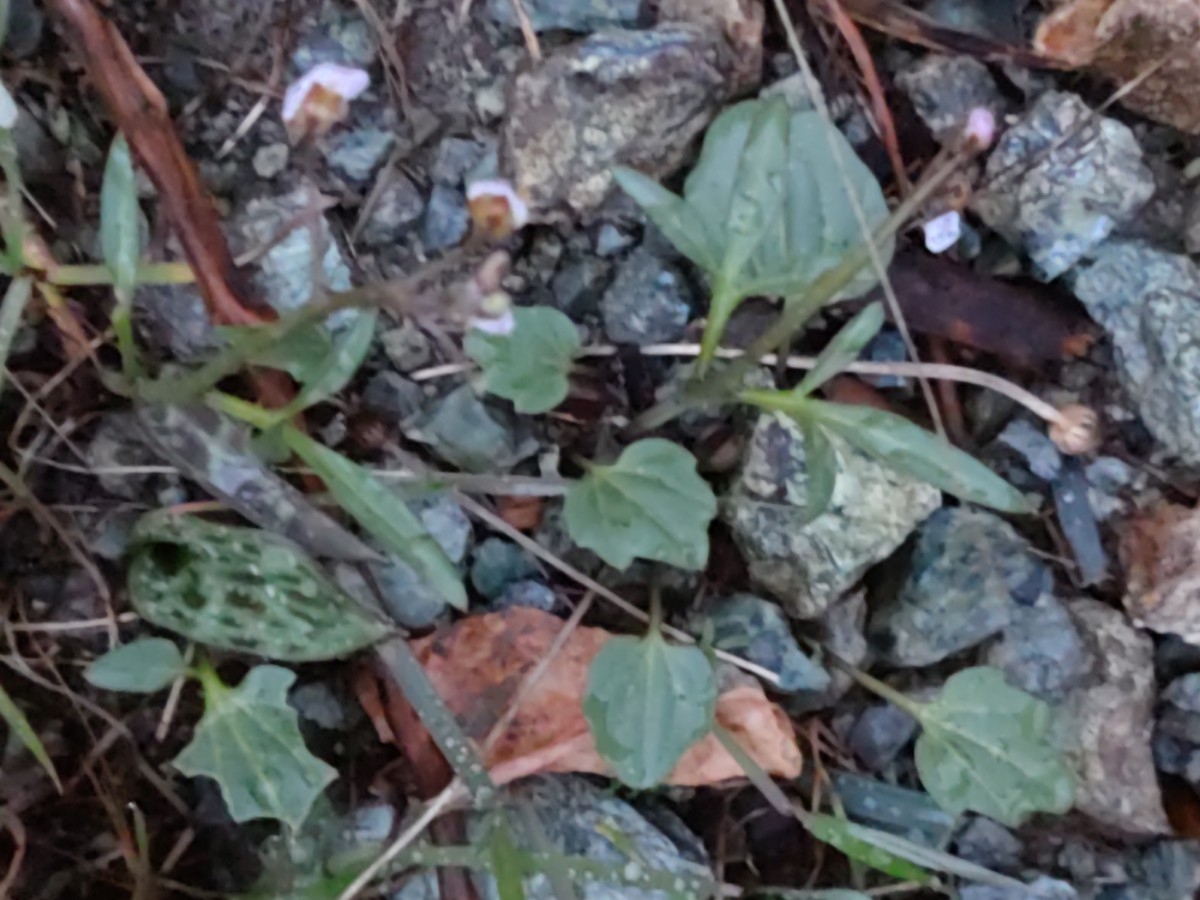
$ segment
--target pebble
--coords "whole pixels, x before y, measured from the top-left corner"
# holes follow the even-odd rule
[[[269,180],[278,175],[286,169],[289,159],[290,149],[286,143],[279,142],[262,146],[255,152],[252,163],[256,174],[261,178]]]
[[[560,605],[556,594],[550,587],[538,581],[530,580],[521,580],[508,585],[502,594],[493,600],[489,608],[496,611],[518,606],[530,607],[553,614]]]
[[[859,715],[848,735],[848,747],[854,755],[870,772],[881,772],[891,765],[916,734],[919,725],[909,714],[890,704],[870,706]]]
[[[383,332],[380,337],[381,344],[388,359],[397,370],[403,373],[409,373],[428,366],[433,360],[433,350],[430,340],[420,328],[410,321],[406,320],[398,327]]]
[[[984,816],[968,815],[966,824],[955,838],[954,851],[957,856],[975,864],[1000,872],[1014,872],[1020,868],[1023,844],[1011,830]]]
[[[604,293],[612,278],[612,267],[604,260],[589,256],[569,259],[555,275],[550,286],[555,306],[577,323],[598,314]]]
[[[422,241],[427,251],[441,250],[459,244],[467,235],[470,225],[470,219],[464,192],[439,184],[434,184],[425,212],[422,230]]]
[[[891,555],[923,520],[941,505],[941,493],[931,486],[904,475],[835,440],[838,462],[837,484],[828,510],[810,522],[806,510],[807,474],[803,436],[799,425],[783,415],[763,415],[757,420],[746,454],[746,461],[723,503],[723,515],[748,565],[752,582],[780,599],[791,616],[804,619],[818,617],[857,582],[868,568]]]
[[[397,172],[392,172],[386,185],[380,192],[368,216],[361,233],[362,242],[368,247],[377,248],[397,243],[421,217],[425,209],[425,202],[419,191],[406,176]]]
[[[500,167],[530,204],[535,220],[561,216],[566,212],[585,213],[598,207],[613,189],[612,168],[625,164],[658,179],[671,173],[683,163],[695,139],[717,112],[728,88],[720,67],[720,38],[707,30],[684,25],[666,25],[647,31],[610,30],[552,51],[542,62],[515,78],[501,144]]]
[[[598,256],[607,258],[615,256],[632,246],[636,240],[634,235],[610,223],[605,223],[600,226],[595,235],[593,246],[594,251]]]
[[[363,390],[362,399],[363,406],[369,411],[387,420],[398,422],[405,420],[419,412],[425,400],[424,392],[420,385],[394,372],[384,371],[372,376]]]
[[[557,30],[585,33],[604,28],[617,27],[632,27],[638,23],[642,0],[523,0],[523,5],[534,32]],[[520,24],[513,7],[512,0],[488,0],[486,7],[488,16],[496,23],[510,29],[519,29]]]
[[[1078,893],[1070,884],[1045,876],[1039,876],[1030,884],[1028,889],[1001,887],[986,885],[967,885],[960,892],[960,900],[1078,900]]]
[[[1046,282],[1057,278],[1097,248],[1120,225],[1132,219],[1151,197],[1156,185],[1132,130],[1115,119],[1093,116],[1093,112],[1077,95],[1052,90],[1040,96],[1019,121],[1000,136],[986,166],[987,189],[977,192],[972,205],[986,223],[1031,258],[1035,275]],[[1059,144],[1069,134],[1074,136]]]
[[[488,156],[496,152],[495,141],[485,142],[467,138],[451,136],[443,139],[439,144],[429,171],[429,177],[434,183],[453,188],[463,188],[469,174],[483,163]]]
[[[601,307],[605,330],[610,340],[616,343],[633,344],[640,346],[677,340],[683,336],[691,313],[691,291],[680,269],[647,252],[639,249],[619,266],[615,278],[603,297]]]
[[[1010,105],[1000,90],[988,67],[982,62],[970,56],[946,56],[933,53],[926,55],[896,74],[896,85],[908,96],[915,110],[938,141],[944,144],[953,144],[960,139],[969,115],[975,108],[988,109],[998,122],[1002,120]]]
[[[179,362],[187,364],[197,363],[212,355],[221,344],[202,296],[194,285],[144,285],[137,288],[134,299],[133,320],[135,328],[141,338],[155,351],[164,352]]]
[[[488,600],[496,600],[514,583],[525,580],[539,573],[538,565],[529,554],[513,542],[490,536],[477,547],[470,568],[471,583],[478,592]]]
[[[921,525],[905,578],[898,591],[875,607],[868,629],[869,638],[886,664],[907,667],[927,666],[978,644],[1008,627],[1019,605],[1032,605],[1052,584],[1050,572],[1032,553],[1030,545],[1006,522],[992,513],[965,507],[940,508]]]
[[[538,446],[515,416],[502,407],[487,404],[478,397],[470,386],[463,385],[436,401],[409,431],[410,436],[428,443],[436,454],[449,463],[468,472],[483,473],[508,471],[518,462],[537,452]]]
[[[325,3],[322,7],[318,26],[304,36],[292,54],[292,64],[296,75],[306,72],[319,63],[333,63],[360,68],[368,68],[375,60],[377,49],[371,26],[362,16],[331,3]]]
[[[331,169],[359,188],[366,184],[386,160],[395,142],[395,135],[391,130],[377,127],[361,127],[334,133],[328,138],[324,148],[326,159]]]
[[[1090,664],[1087,649],[1073,619],[1063,604],[1051,594],[1043,594],[1033,606],[1016,606],[1000,640],[989,649],[986,658],[988,664],[1001,670],[1010,684],[1051,704],[1063,701],[1086,677]]]
[[[1190,464],[1200,463],[1200,410],[1195,399],[1200,396],[1200,306],[1194,300],[1200,293],[1200,268],[1187,256],[1165,252],[1139,242],[1113,240],[1102,246],[1091,261],[1082,265],[1070,280],[1071,289],[1111,339],[1118,371],[1127,395],[1145,426],[1168,450]]]
[[[778,690],[782,692],[824,692],[830,685],[830,676],[822,667],[815,663],[800,648],[781,609],[777,604],[751,594],[737,594],[717,601],[705,617],[712,630],[713,646],[739,655],[779,675]]]

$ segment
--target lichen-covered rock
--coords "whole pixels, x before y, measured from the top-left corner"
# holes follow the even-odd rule
[[[538,66],[516,78],[503,134],[500,166],[530,203],[532,215],[543,220],[568,210],[581,214],[599,206],[613,187],[612,167],[628,165],[655,177],[666,176],[681,164],[692,141],[718,111],[726,85],[719,66],[720,38],[700,28],[669,24],[649,31],[604,31],[550,54]]]
[[[1064,716],[1060,723],[1068,739],[1067,750],[1077,775],[1075,808],[1104,831],[1122,836],[1147,836],[1171,832],[1165,816],[1151,748],[1156,692],[1151,638],[1133,628],[1122,613],[1090,598],[1068,602],[1068,608],[1089,650],[1089,668],[1082,682],[1059,708]]]
[[[1168,253],[1139,242],[1112,240],[1099,249],[1092,261],[1080,267],[1071,280],[1072,291],[1111,338],[1121,381],[1144,424],[1167,448],[1187,462],[1200,463],[1200,303],[1200,268],[1186,256]]]
[[[874,611],[868,629],[869,638],[885,663],[910,667],[929,665],[978,644],[1008,627],[1020,605],[1031,605],[1052,586],[1049,570],[1032,554],[1030,546],[1010,525],[992,513],[963,507],[936,510],[920,527],[906,577],[899,590]]]
[[[986,188],[975,195],[974,208],[988,225],[1030,256],[1037,276],[1048,281],[1060,276],[1112,234],[1116,227],[1132,218],[1153,195],[1156,185],[1132,130],[1116,120],[1096,116],[1075,94],[1052,91],[1042,94],[1019,122],[1001,135],[986,166]]]
[[[837,485],[828,510],[810,522],[806,510],[807,472],[803,434],[794,421],[782,415],[761,415],[754,429],[745,463],[725,501],[722,512],[746,561],[754,583],[779,598],[791,615],[801,618],[817,618],[834,601],[851,588],[869,567],[887,557],[899,547],[917,525],[941,505],[941,492],[879,463],[847,445],[835,441],[838,463]]]
[[[643,345],[678,340],[683,334],[690,316],[690,289],[682,271],[648,251],[638,250],[621,264],[615,278],[603,297],[601,307],[606,333],[613,342]]]
[[[1009,107],[1009,103],[999,89],[994,78],[985,64],[970,56],[947,56],[929,53],[897,74],[896,83],[910,99],[916,111],[936,138],[943,143],[952,143],[960,137],[970,112],[977,108],[988,108],[999,122]]]

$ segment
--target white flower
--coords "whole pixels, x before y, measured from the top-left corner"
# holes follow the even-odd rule
[[[944,252],[954,246],[960,238],[962,233],[962,224],[961,215],[955,211],[949,211],[926,222],[922,226],[924,231],[926,248],[932,253],[939,254]]]
[[[331,63],[319,63],[289,86],[283,101],[282,118],[293,140],[324,133],[344,118],[350,101],[361,95],[370,85],[370,75],[364,70]]]
[[[522,228],[529,221],[529,212],[527,204],[508,181],[503,179],[480,179],[469,184],[466,193],[470,213],[475,226],[493,238],[503,238]]]
[[[975,107],[970,111],[964,131],[964,138],[968,145],[974,148],[977,152],[988,148],[995,139],[996,131],[996,122],[994,114],[988,109],[984,107]]]

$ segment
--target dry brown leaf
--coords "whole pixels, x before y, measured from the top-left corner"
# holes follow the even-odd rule
[[[514,607],[504,611],[465,618],[443,632],[413,642],[413,650],[448,707],[458,717],[469,737],[481,743],[507,707],[528,674],[546,655],[565,623],[556,617],[528,607]],[[590,664],[611,634],[599,628],[578,627],[521,704],[517,714],[483,761],[498,784],[540,772],[581,772],[611,774],[596,750],[581,708]],[[787,715],[767,699],[758,683],[739,673],[718,698],[716,718],[767,773],[791,779],[801,772],[802,760]],[[710,784],[744,776],[741,768],[711,734],[688,750],[670,775],[669,784],[692,786]]]
[[[1121,100],[1126,106],[1149,117],[1191,133],[1200,133],[1200,96],[1193,87],[1200,78],[1200,0],[1068,0],[1043,21],[1036,38],[1037,49],[1045,55],[1078,67],[1088,66],[1121,86],[1145,77]]]

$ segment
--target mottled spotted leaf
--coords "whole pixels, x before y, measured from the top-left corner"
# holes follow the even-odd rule
[[[129,595],[136,610],[149,621],[203,644],[288,661],[323,660],[347,655],[388,635],[390,628],[333,585],[296,543],[257,529],[228,526],[160,512],[147,515],[137,524],[131,540],[132,556],[128,579]]]

